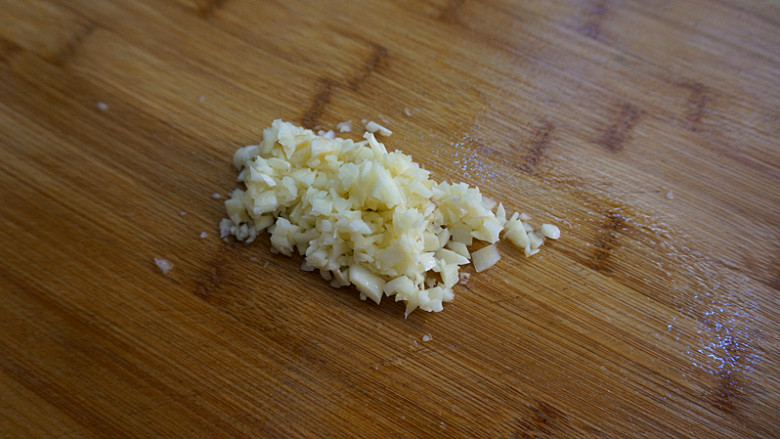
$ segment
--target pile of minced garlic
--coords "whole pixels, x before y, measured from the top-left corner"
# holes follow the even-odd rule
[[[301,268],[305,271],[319,270],[322,277],[334,287],[354,285],[363,299],[369,298],[378,304],[383,296],[391,296],[406,303],[406,316],[418,307],[426,311],[441,311],[444,303],[454,300],[453,286],[468,277],[458,273],[460,266],[471,262],[478,273],[498,262],[500,256],[495,245],[501,235],[526,252],[526,257],[535,254],[546,238],[557,239],[561,233],[556,226],[546,224],[536,231],[524,221],[529,217],[515,213],[507,220],[504,206],[482,196],[479,190],[464,184],[438,183],[408,155],[398,151],[388,152],[372,132],[366,132],[361,142],[321,135],[278,119],[263,132],[262,143],[241,148],[233,156],[233,162],[246,189],[235,189],[225,204],[228,216],[220,224],[222,238],[232,235],[242,242],[250,243],[264,230],[269,233],[273,251],[289,256],[296,251],[306,259]],[[490,244],[472,253],[469,249],[475,239]]]

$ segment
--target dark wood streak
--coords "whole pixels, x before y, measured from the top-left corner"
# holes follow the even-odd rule
[[[529,439],[543,437],[559,437],[566,432],[562,431],[562,427],[567,431],[572,429],[566,428],[568,423],[565,414],[558,409],[542,401],[536,401],[536,406],[530,407],[530,416],[517,418],[518,429],[512,435],[512,439]]]
[[[548,148],[552,134],[555,128],[553,124],[546,120],[541,120],[533,129],[531,140],[531,145],[528,151],[518,163],[518,168],[528,173],[533,173],[544,157],[544,151]]]
[[[465,0],[449,0],[447,4],[440,11],[438,15],[438,19],[447,22],[452,22],[457,20],[458,16],[458,12],[462,5],[464,4]]]
[[[213,297],[219,290],[224,273],[225,259],[222,251],[208,263],[208,267],[205,271],[203,279],[198,282],[196,288],[195,295],[201,299],[209,303]]]
[[[612,255],[619,242],[619,236],[627,221],[620,210],[616,209],[611,209],[606,212],[604,221],[599,229],[596,239],[595,250],[594,254],[589,264],[592,269],[599,271],[611,272],[613,270]]]
[[[769,271],[769,273],[775,273],[769,275],[769,279],[765,283],[770,287],[780,292],[780,250],[776,250],[776,255],[774,261],[771,265],[772,268]]]
[[[91,22],[87,22],[83,26],[79,27],[67,42],[64,47],[55,54],[51,60],[55,64],[61,66],[66,65],[75,55],[78,51],[79,48],[96,29],[97,25]]]
[[[518,154],[513,151],[508,151],[494,148],[487,145],[474,138],[468,138],[465,143],[469,150],[477,152],[480,156],[495,162],[509,165],[516,169],[530,174],[534,174],[538,166],[543,159],[545,151],[549,146],[555,127],[552,123],[546,120],[540,120],[531,128],[530,145],[521,158],[516,159]],[[520,147],[513,145],[508,145],[515,150],[520,149]]]
[[[602,24],[608,11],[607,2],[606,0],[598,0],[587,5],[586,9],[582,15],[581,25],[578,30],[579,33],[587,37],[598,40],[602,33]]]
[[[368,58],[360,67],[355,74],[347,78],[343,81],[338,81],[328,78],[321,78],[317,81],[316,92],[308,108],[301,118],[301,124],[306,128],[314,128],[318,123],[322,115],[334,92],[340,88],[345,86],[354,91],[358,91],[360,87],[371,74],[376,71],[381,63],[389,54],[388,49],[381,45],[372,43],[373,50]]]
[[[611,152],[617,152],[623,149],[625,141],[628,139],[630,132],[637,123],[644,113],[641,109],[629,103],[625,103],[620,106],[620,112],[615,122],[607,128],[597,142],[599,144]]]
[[[693,82],[695,83],[684,84],[683,87],[691,91],[686,103],[687,108],[684,116],[689,125],[689,128],[693,131],[699,131],[701,128],[701,121],[705,113],[705,108],[710,98],[710,93],[708,88],[700,82]]]
[[[0,61],[6,62],[16,53],[23,51],[23,48],[14,42],[0,37]]]
[[[347,85],[351,90],[356,91],[369,75],[376,70],[381,61],[387,57],[389,53],[388,49],[381,45],[377,44],[372,44],[373,48],[372,52],[368,59],[361,67],[356,75],[347,80]]]
[[[317,90],[308,108],[301,119],[301,124],[306,128],[313,128],[318,122],[323,113],[326,106],[330,101],[333,92],[339,85],[335,82],[327,78],[320,78],[317,82],[316,90]]]
[[[243,244],[232,242],[231,244],[220,247],[219,251],[206,263],[202,275],[195,283],[194,295],[205,302],[215,307],[227,315],[235,319],[240,320],[229,308],[238,301],[233,297],[223,294],[227,291],[232,291],[241,282],[236,279],[241,279],[239,266],[228,262],[241,259],[240,248]]]
[[[210,259],[205,265],[202,276],[196,280],[194,288],[194,295],[230,318],[260,332],[265,332],[270,329],[267,323],[272,321],[271,317],[257,320],[254,325],[241,318],[240,312],[251,308],[246,302],[245,297],[235,294],[235,291],[245,291],[241,286],[241,278],[239,266],[227,262],[239,260],[240,256],[239,247],[244,244],[232,243],[221,247],[219,252]]]
[[[228,0],[203,0],[202,4],[197,7],[196,11],[199,16],[205,19],[212,18],[218,10],[224,7]]]

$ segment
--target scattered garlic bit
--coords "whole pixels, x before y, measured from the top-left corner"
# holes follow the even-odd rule
[[[476,251],[471,254],[474,267],[477,272],[481,272],[494,265],[501,257],[496,246],[493,244]]]
[[[200,237],[201,238],[207,238],[208,236],[209,235],[205,232],[201,232]]]
[[[173,265],[169,262],[167,260],[158,258],[154,258],[155,263],[162,272],[163,274],[167,274],[173,267]]]
[[[221,197],[222,196],[218,193],[213,193],[212,196],[212,198],[216,199],[220,199]]]
[[[365,127],[368,132],[374,133],[378,132],[381,135],[387,137],[392,135],[392,131],[377,123],[373,121],[370,121],[366,123]]]
[[[331,130],[326,131],[322,130],[317,131],[317,135],[330,139],[336,138],[335,137],[335,132]]]
[[[276,119],[264,132],[261,144],[240,148],[232,159],[245,189],[235,189],[225,203],[228,216],[220,222],[220,237],[233,236],[249,244],[263,231],[269,232],[273,252],[291,256],[295,251],[306,258],[302,270],[315,270],[334,287],[355,285],[362,299],[369,298],[378,304],[385,295],[406,303],[406,315],[418,308],[428,311],[442,311],[444,303],[454,299],[453,285],[468,281],[468,274],[459,272],[460,266],[473,261],[477,271],[484,271],[501,258],[494,244],[470,254],[468,248],[475,239],[495,244],[500,234],[533,255],[546,237],[560,236],[550,225],[537,234],[515,214],[507,221],[503,205],[483,197],[478,189],[465,184],[437,183],[409,156],[398,151],[389,152],[370,132],[365,133],[363,142],[319,136],[310,131]]]
[[[106,103],[102,102],[98,102],[96,105],[98,110],[103,111],[107,111],[109,107],[108,106]]]
[[[556,240],[560,238],[560,231],[558,227],[554,225],[548,224],[543,224],[541,227],[541,232],[544,237]]]
[[[343,122],[337,124],[337,128],[339,132],[350,132],[352,128],[352,122],[353,121],[350,120]]]
[[[432,340],[432,337],[429,332],[429,334],[423,335],[422,340],[423,342],[427,342]]]

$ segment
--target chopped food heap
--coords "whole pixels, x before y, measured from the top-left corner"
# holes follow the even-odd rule
[[[228,216],[220,224],[222,238],[232,235],[239,240],[250,244],[263,230],[269,233],[273,251],[289,256],[296,252],[305,257],[301,270],[318,272],[334,287],[354,285],[363,299],[368,298],[379,304],[384,295],[406,302],[406,316],[417,308],[427,311],[442,311],[444,303],[454,300],[453,285],[468,279],[458,269],[471,262],[478,273],[498,262],[500,256],[495,245],[500,235],[525,251],[526,257],[535,254],[546,238],[558,239],[561,233],[556,226],[545,224],[537,232],[524,221],[529,217],[515,213],[507,220],[504,206],[482,196],[479,189],[464,184],[438,183],[408,155],[398,151],[389,152],[375,137],[370,128],[384,135],[391,132],[383,127],[371,126],[361,142],[322,135],[277,119],[271,127],[264,129],[262,143],[241,148],[234,154],[233,163],[239,172],[238,181],[244,183],[246,189],[235,189],[225,203]],[[490,244],[472,253],[469,249],[475,239]]]

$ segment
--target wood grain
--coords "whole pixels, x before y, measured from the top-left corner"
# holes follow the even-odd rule
[[[770,438],[780,432],[780,339],[780,9],[776,2],[697,0],[683,2],[450,0],[344,2],[223,0],[123,1],[0,0],[0,110],[2,207],[0,301],[0,437],[473,437],[498,438],[610,437]],[[530,259],[502,244],[503,259],[487,272],[474,274],[442,314],[414,313],[406,320],[400,304],[361,302],[353,289],[333,290],[315,275],[299,271],[300,259],[272,256],[266,237],[249,246],[217,239],[223,196],[237,185],[230,159],[235,148],[258,141],[262,129],[279,117],[311,127],[331,128],[343,120],[380,119],[396,132],[386,144],[411,154],[438,179],[468,182],[513,209],[561,226],[564,237]],[[153,258],[165,258],[175,266],[164,276]]]

